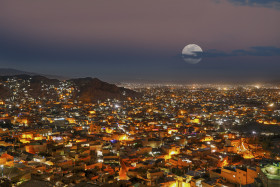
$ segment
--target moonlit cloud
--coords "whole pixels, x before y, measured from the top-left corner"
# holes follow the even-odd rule
[[[257,7],[261,6],[263,7],[279,9],[280,11],[280,0],[227,0],[230,2],[236,4],[234,5],[246,6],[250,6]]]
[[[214,50],[208,50],[202,53],[201,56],[206,57],[227,57],[246,56],[258,56],[267,57],[265,56],[275,57],[280,56],[280,48],[273,46],[253,46],[255,47],[251,47],[248,49],[237,49],[227,53],[227,52],[217,50],[213,49]]]

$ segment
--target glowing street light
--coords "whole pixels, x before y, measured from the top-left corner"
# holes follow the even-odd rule
[[[267,106],[272,107],[274,106],[274,103],[272,103]]]

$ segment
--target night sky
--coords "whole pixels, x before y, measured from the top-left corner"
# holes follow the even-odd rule
[[[97,77],[103,80],[111,82],[126,81],[184,82],[189,83],[203,82],[244,81],[258,82],[276,80],[280,80],[280,0],[137,0],[120,0],[116,1],[96,0],[58,0],[36,1],[32,0],[16,1],[1,1],[0,10],[0,68],[12,68],[25,71],[69,77]],[[181,50],[188,44],[198,44],[203,50],[203,59],[197,64],[188,64],[182,59]]]

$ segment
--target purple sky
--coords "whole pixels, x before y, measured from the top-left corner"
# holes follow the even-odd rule
[[[34,1],[27,0],[23,1],[7,1],[1,2],[0,11],[0,68],[13,68],[50,74],[58,74],[71,77],[88,76],[98,77],[108,81],[149,80],[191,82],[201,81],[234,80],[253,80],[257,81],[279,79],[280,61],[280,0],[273,0],[264,1],[257,0],[219,0],[143,0],[139,1],[125,0],[112,1],[96,0],[86,0]],[[194,65],[188,64],[181,59],[180,54],[184,46],[193,42],[200,46],[206,52],[201,63]]]

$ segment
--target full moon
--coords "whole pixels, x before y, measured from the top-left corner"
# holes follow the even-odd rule
[[[190,64],[196,64],[200,62],[202,58],[200,57],[202,56],[198,54],[203,52],[203,51],[200,46],[199,46],[195,44],[190,44],[186,46],[185,46],[182,51],[182,57],[184,60],[186,62]]]

